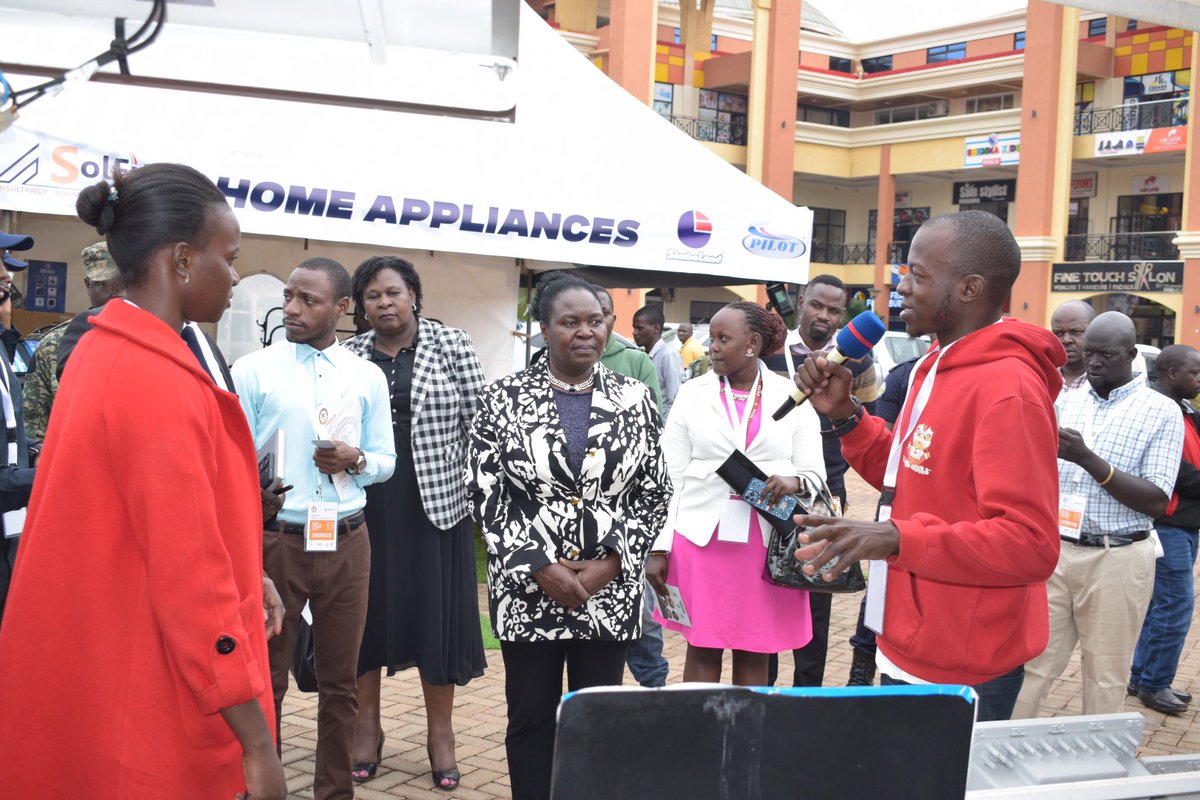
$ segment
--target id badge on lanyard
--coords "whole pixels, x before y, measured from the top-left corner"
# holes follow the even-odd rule
[[[338,503],[324,500],[309,500],[304,537],[304,548],[306,552],[336,552],[338,541]]]

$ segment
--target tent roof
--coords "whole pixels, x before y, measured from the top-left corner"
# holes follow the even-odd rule
[[[521,2],[519,68],[510,76],[516,101],[512,123],[146,87],[129,82],[84,82],[28,106],[14,125],[0,135],[0,207],[72,216],[77,192],[113,165],[178,160],[198,167],[224,187],[246,232],[700,276],[697,280],[804,282],[812,216],[749,178],[620,89]],[[0,25],[10,32],[22,14],[0,10]],[[41,27],[26,33],[43,41],[58,28]],[[144,52],[167,46],[161,40]]]

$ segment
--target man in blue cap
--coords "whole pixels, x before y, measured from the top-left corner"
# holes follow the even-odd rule
[[[32,237],[0,232],[0,317],[0,339],[8,351],[8,357],[0,360],[0,400],[5,428],[7,445],[0,454],[0,526],[4,530],[0,542],[0,614],[1,618],[16,556],[17,540],[24,525],[24,515],[34,477],[24,431],[21,387],[10,367],[10,360],[20,336],[11,325],[12,271],[24,270],[29,264],[12,256],[10,251],[29,250],[34,244]]]

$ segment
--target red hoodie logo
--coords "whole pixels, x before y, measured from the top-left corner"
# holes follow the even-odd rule
[[[934,433],[930,426],[922,423],[917,426],[908,445],[905,450],[903,460],[906,467],[921,475],[928,475],[930,470],[925,464],[930,456],[929,451]]]

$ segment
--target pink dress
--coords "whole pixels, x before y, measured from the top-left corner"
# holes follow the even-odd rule
[[[681,633],[690,645],[707,648],[739,650],[762,653],[775,653],[802,647],[812,639],[808,592],[776,586],[763,578],[766,552],[758,515],[751,513],[748,543],[719,541],[716,530],[706,546],[698,546],[676,532],[672,540],[667,583],[678,588],[691,623],[690,627],[664,619],[656,608],[654,616],[663,626]],[[761,403],[757,403],[748,424],[746,446],[753,441],[761,426]],[[746,411],[747,395],[733,394],[739,420]]]

